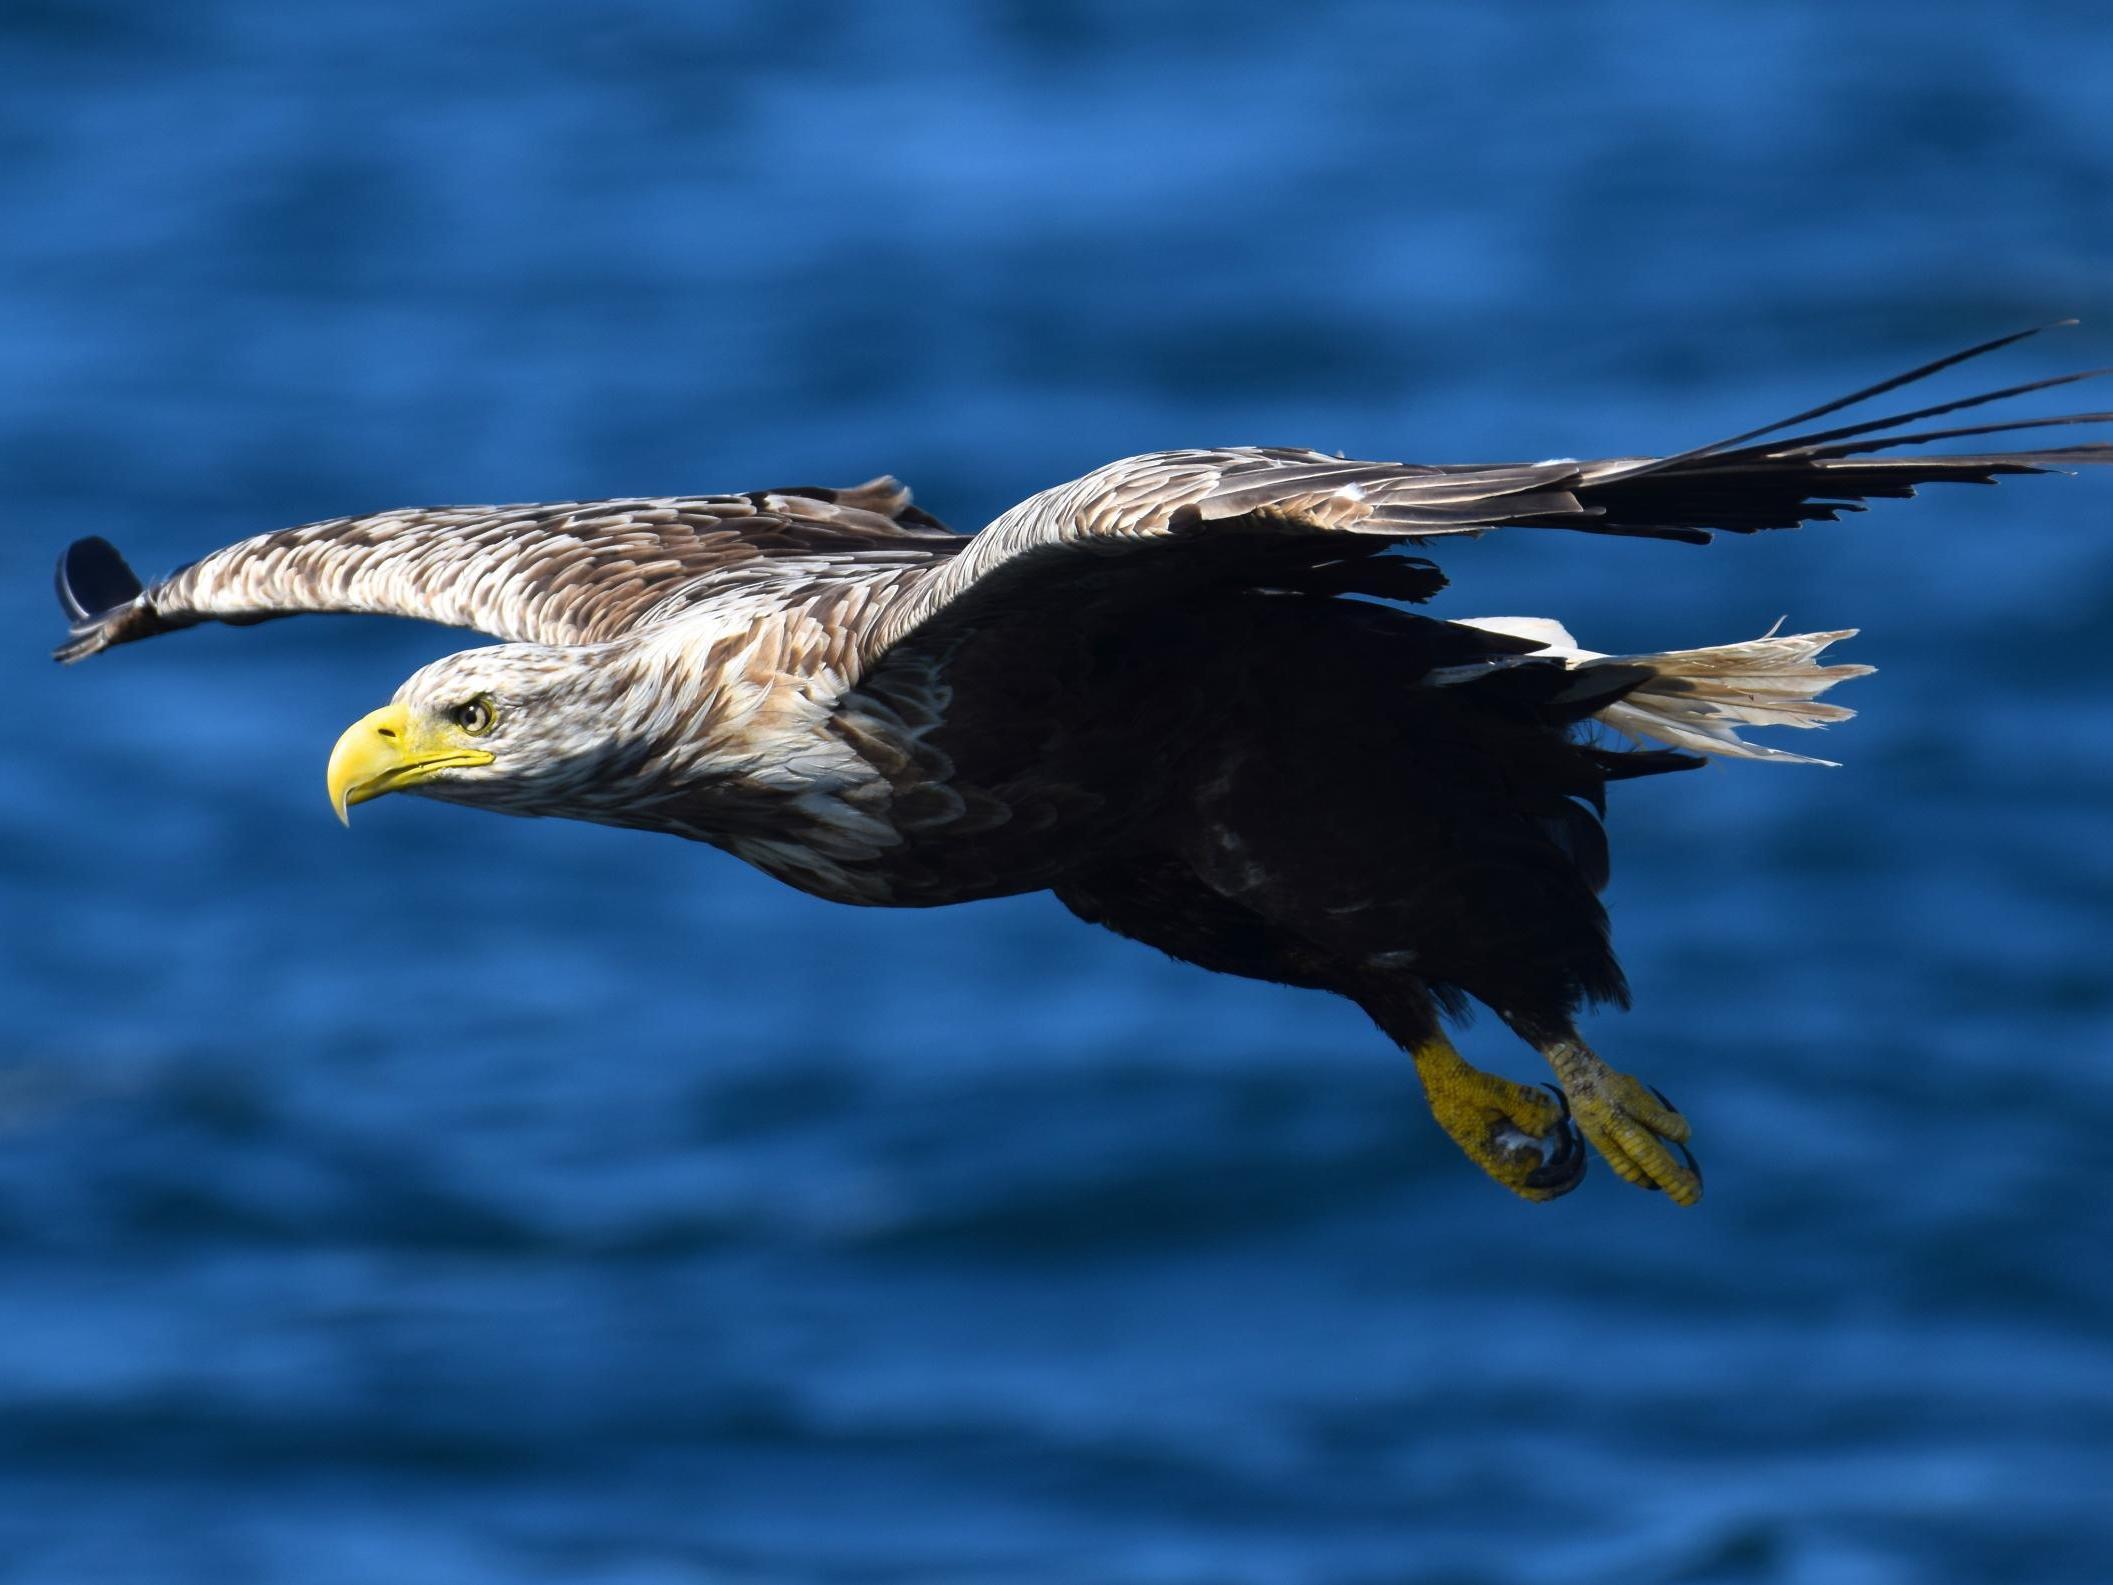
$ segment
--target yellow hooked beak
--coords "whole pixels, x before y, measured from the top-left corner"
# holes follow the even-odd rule
[[[489,764],[496,758],[492,753],[467,746],[464,733],[450,722],[416,718],[403,704],[393,704],[369,713],[342,735],[331,752],[326,775],[329,796],[340,821],[349,826],[349,806],[414,786],[446,768]]]

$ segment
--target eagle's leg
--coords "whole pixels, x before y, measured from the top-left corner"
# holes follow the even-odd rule
[[[1693,1205],[1702,1197],[1702,1176],[1688,1145],[1690,1124],[1658,1091],[1610,1067],[1573,1034],[1562,1038],[1537,1042],[1569,1098],[1571,1112],[1584,1135],[1620,1177],[1641,1187],[1663,1191],[1679,1205]]]
[[[1463,1059],[1443,1033],[1429,988],[1399,964],[1364,962],[1316,946],[1312,940],[1207,887],[1186,861],[1166,854],[1136,853],[1101,871],[1073,874],[1054,889],[1059,899],[1081,918],[1213,971],[1346,994],[1413,1060],[1435,1119],[1468,1156],[1495,1180],[1527,1200],[1553,1200],[1576,1186],[1590,1161],[1559,1090],[1522,1084],[1476,1069]],[[1341,927],[1343,918],[1324,916],[1328,925]]]
[[[1435,1032],[1410,1050],[1434,1119],[1473,1162],[1504,1187],[1530,1201],[1552,1200],[1570,1191],[1582,1178],[1588,1159],[1560,1088],[1523,1085],[1467,1064],[1444,1034]]]
[[[1559,1088],[1526,1085],[1475,1068],[1460,1055],[1443,1032],[1430,988],[1402,966],[1368,958],[1354,974],[1352,997],[1374,1022],[1412,1058],[1435,1120],[1473,1162],[1504,1187],[1528,1200],[1551,1201],[1579,1184],[1590,1161]]]

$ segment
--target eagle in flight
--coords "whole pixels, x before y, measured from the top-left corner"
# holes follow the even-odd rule
[[[1048,889],[1080,917],[1209,969],[1345,995],[1411,1055],[1438,1123],[1489,1176],[1530,1201],[1557,1198],[1581,1181],[1590,1144],[1623,1179],[1689,1205],[1702,1191],[1686,1120],[1660,1092],[1602,1061],[1578,1035],[1580,1010],[1628,998],[1598,896],[1609,874],[1601,816],[1608,782],[1693,768],[1707,755],[1799,761],[1741,738],[1742,727],[1817,727],[1850,714],[1818,696],[1870,668],[1816,660],[1843,632],[1769,636],[1713,648],[1614,657],[1583,649],[1553,620],[1444,618],[1415,611],[1447,583],[1432,561],[1397,550],[1504,527],[1690,541],[1822,521],[1919,487],[2113,461],[2113,446],[1888,457],[1894,447],[2113,418],[2105,413],[1918,429],[1904,426],[2090,376],[2040,380],[1875,419],[1770,438],[2034,333],[1973,347],[1761,429],[1669,456],[1440,466],[1363,461],[1270,446],[1132,456],[1028,498],[973,535],[951,533],[886,477],[855,487],[579,503],[396,510],[278,530],[230,545],[144,588],[109,542],[82,538],[63,553],[57,587],[72,629],[60,661],[207,621],[249,623],[304,612],[379,612],[474,629],[502,640],[430,663],[336,742],[326,776],[336,810],[392,793],[668,833],[718,846],[814,896],[866,905],[927,906]],[[1522,1085],[1467,1065],[1443,1027],[1480,1002],[1550,1062],[1557,1084]]]

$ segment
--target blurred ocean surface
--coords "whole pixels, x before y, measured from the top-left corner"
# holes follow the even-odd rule
[[[100,531],[152,572],[259,529],[384,505],[749,488],[898,472],[957,527],[1112,456],[1165,445],[1260,441],[1440,460],[1672,449],[1773,417],[1969,341],[2074,312],[2087,323],[1941,383],[1947,393],[2113,360],[2113,22],[2102,5],[1466,7],[319,4],[17,0],[0,13],[0,593],[9,664],[0,781],[0,1577],[26,1582],[995,1582],[2104,1581],[2113,1549],[2112,842],[2113,480],[2028,480],[1711,550],[1518,534],[1447,550],[1453,614],[1556,613],[1605,650],[1730,641],[1773,622],[1864,628],[1842,771],[1740,766],[1616,790],[1614,908],[1639,1006],[1593,1025],[1600,1048],[1673,1093],[1696,1122],[1710,1198],[1688,1214],[1595,1172],[1570,1200],[1527,1208],[1486,1183],[1429,1124],[1408,1065],[1343,1004],[1176,967],[1031,899],[919,914],[831,908],[697,846],[395,800],[333,825],[321,775],[335,733],[462,635],[344,618],[195,632],[59,672],[48,566],[67,538]],[[1536,1061],[1484,1024],[1470,1049],[1521,1077]]]

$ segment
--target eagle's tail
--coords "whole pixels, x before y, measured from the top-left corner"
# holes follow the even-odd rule
[[[1875,668],[1858,664],[1817,665],[1816,658],[1833,643],[1854,636],[1856,630],[1784,635],[1775,629],[1744,643],[1639,655],[1607,656],[1581,649],[1561,624],[1541,618],[1495,618],[1466,620],[1460,624],[1539,641],[1546,647],[1531,659],[1560,656],[1575,671],[1604,666],[1649,667],[1654,675],[1595,713],[1593,717],[1625,733],[1712,756],[1827,765],[1837,763],[1752,743],[1740,736],[1741,727],[1782,726],[1809,729],[1848,719],[1856,712],[1820,699],[1835,683],[1870,674]]]

